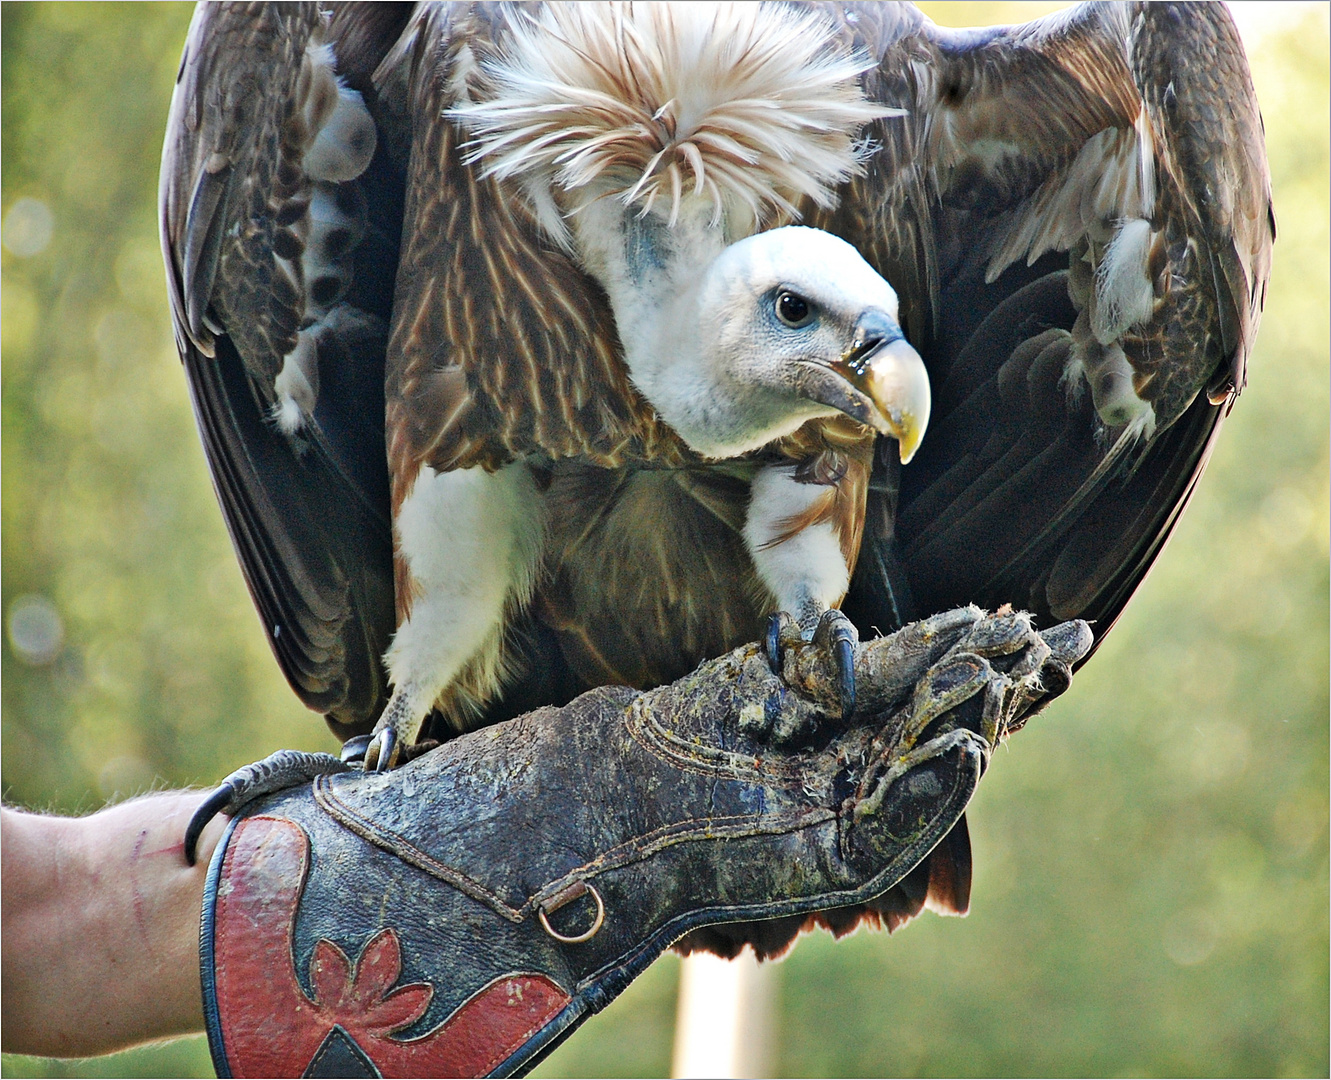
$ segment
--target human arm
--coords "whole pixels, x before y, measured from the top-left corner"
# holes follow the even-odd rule
[[[202,837],[200,864],[187,866],[181,854],[184,826],[206,792],[161,792],[113,806],[86,817],[72,818],[33,814],[7,807],[0,809],[0,851],[2,855],[2,988],[0,996],[3,1051],[63,1057],[105,1054],[143,1042],[202,1031],[198,953],[198,921],[207,864],[225,823],[214,821]]]

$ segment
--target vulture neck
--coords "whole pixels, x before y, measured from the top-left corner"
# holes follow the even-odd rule
[[[704,323],[709,322],[708,272],[731,244],[749,233],[750,227],[734,236],[726,226],[736,215],[727,214],[719,224],[711,201],[684,198],[678,219],[671,225],[653,213],[642,215],[607,197],[583,206],[572,219],[583,264],[608,293],[631,380],[660,416],[699,454],[716,459],[737,457],[795,431],[809,415],[741,380],[714,347]]]

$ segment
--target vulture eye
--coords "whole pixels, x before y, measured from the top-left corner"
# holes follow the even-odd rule
[[[809,324],[812,320],[812,311],[810,303],[799,295],[790,291],[782,291],[777,295],[775,307],[777,315],[781,322],[790,328],[800,328]]]

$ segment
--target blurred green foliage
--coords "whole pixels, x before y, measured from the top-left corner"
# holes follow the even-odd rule
[[[776,968],[780,1003],[774,1059],[780,1074],[1326,1075],[1328,1016],[1328,46],[1325,7],[1297,27],[1263,39],[1251,58],[1267,127],[1280,234],[1266,317],[1245,392],[1177,536],[1111,638],[1068,695],[998,756],[970,814],[976,861],[973,914],[963,922],[926,917],[897,936],[808,937]],[[3,5],[2,20],[3,346],[3,794],[10,803],[77,812],[151,787],[206,783],[280,745],[328,749],[332,740],[286,689],[266,648],[213,500],[172,342],[155,231],[156,175],[163,123],[190,9],[182,5]],[[678,961],[666,958],[539,1069],[542,1075],[663,1074],[668,1068]],[[81,1063],[6,1056],[4,1075],[209,1075],[201,1038]],[[942,21],[1002,21],[1011,13],[969,3],[934,15]]]

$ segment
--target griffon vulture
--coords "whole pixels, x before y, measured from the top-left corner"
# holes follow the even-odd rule
[[[1237,33],[1223,4],[1087,4],[1019,27],[942,30],[908,4],[646,4],[200,5],[179,71],[162,165],[161,222],[179,346],[218,498],[275,655],[296,693],[343,737],[377,730],[368,758],[384,767],[423,730],[437,738],[609,683],[656,685],[761,634],[777,610],[841,642],[959,604],[1016,605],[1043,620],[1088,618],[1103,637],[1161,549],[1191,493],[1244,376],[1264,297],[1274,231],[1260,117]],[[969,856],[962,836],[932,886],[937,904],[964,908]]]

